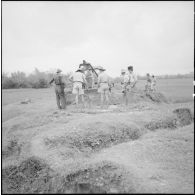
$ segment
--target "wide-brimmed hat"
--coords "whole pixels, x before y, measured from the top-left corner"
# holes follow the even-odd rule
[[[85,71],[80,67],[76,70],[76,72],[80,71],[81,72]]]
[[[107,70],[102,67],[103,66],[98,66],[94,69],[96,69],[104,71]]]
[[[59,73],[63,71],[61,69],[57,69],[56,73]]]

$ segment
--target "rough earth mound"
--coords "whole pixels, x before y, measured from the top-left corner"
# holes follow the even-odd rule
[[[70,173],[58,174],[54,174],[53,170],[49,168],[47,164],[40,159],[32,157],[22,162],[17,166],[10,166],[2,170],[3,182],[3,192],[6,193],[101,193],[134,192],[133,183],[126,189],[123,183],[125,173],[123,169],[116,165],[112,163],[106,161],[99,163],[91,165],[90,164],[78,170],[75,170]]]
[[[131,94],[129,94],[130,103],[134,103],[146,101],[146,102],[163,103],[168,103],[168,101],[167,99],[162,93],[158,92],[146,92],[142,90],[137,89]],[[93,92],[91,93],[85,94],[85,100],[88,102],[92,102],[94,106],[95,105],[100,105],[100,94],[96,93],[98,92]],[[110,96],[110,104],[115,105],[117,105],[123,103],[123,94],[121,93],[111,93]],[[75,104],[74,95],[70,93],[72,92],[68,92],[66,96],[66,100],[67,104]]]
[[[173,129],[174,129],[178,127],[182,127],[188,125],[190,125],[193,121],[194,120],[193,115],[190,109],[188,108],[179,108],[173,111],[173,116],[168,116],[165,118],[153,121],[152,121],[144,126],[149,130],[164,129],[168,129],[166,128]]]

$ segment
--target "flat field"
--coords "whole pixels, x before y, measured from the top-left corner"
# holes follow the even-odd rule
[[[194,193],[194,104],[192,96],[193,92],[192,79],[171,79],[169,80],[159,80],[157,84],[157,90],[161,92],[171,101],[167,102],[155,102],[146,96],[140,95],[139,101],[131,102],[128,107],[120,103],[113,104],[106,108],[101,110],[94,98],[92,107],[82,108],[76,109],[73,102],[67,106],[67,110],[57,110],[56,106],[54,88],[42,89],[24,89],[2,90],[2,163],[3,193]],[[112,96],[121,96],[120,90],[114,89]],[[137,87],[142,90],[144,89],[144,81],[139,81]],[[32,101],[24,105],[20,102],[29,98]]]

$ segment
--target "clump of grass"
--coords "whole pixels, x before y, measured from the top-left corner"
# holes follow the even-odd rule
[[[5,149],[2,150],[2,157],[5,158],[10,156],[14,154],[20,155],[18,154],[20,154],[22,145],[18,143],[19,142],[15,139],[11,140],[8,142],[8,144]]]
[[[107,193],[112,192],[115,188],[115,192],[125,192],[125,189],[123,185],[123,176],[124,172],[117,166],[109,162],[102,162],[98,164],[86,165],[85,167],[74,170],[71,170],[71,172],[59,175],[49,168],[49,166],[40,159],[32,157],[15,166],[10,166],[4,169],[2,173],[3,185],[3,193],[17,193],[21,194],[26,193]],[[132,185],[131,187],[131,191],[135,191]]]
[[[188,108],[179,108],[173,111],[173,114],[174,112],[177,116],[178,120],[180,124],[180,126],[183,126],[191,124],[193,120],[193,116],[190,109]]]
[[[34,192],[42,190],[43,183],[47,182],[50,176],[49,174],[50,170],[47,164],[43,162],[43,161],[39,159],[34,157],[30,157],[30,158],[22,162],[21,164],[13,166],[10,166],[2,170],[3,188],[3,192],[6,193],[27,193]]]
[[[145,127],[146,128],[153,131],[153,130],[160,129],[173,129],[177,128],[177,118],[175,117],[166,117],[165,119],[161,119],[156,121],[152,121],[146,124]]]
[[[152,121],[146,124],[145,127],[146,128],[150,130],[163,129],[174,129],[178,127],[180,127],[191,124],[192,123],[194,119],[190,109],[188,108],[179,108],[173,111],[173,113],[177,115],[173,116],[169,116],[164,119],[161,119],[156,121]]]
[[[120,144],[118,143],[126,142],[130,140],[135,140],[137,139],[143,134],[143,130],[133,124],[129,125],[121,124],[113,125],[113,126],[106,124],[102,123],[98,123],[98,124],[92,126],[89,125],[88,129],[83,133],[77,136],[73,134],[54,138],[51,139],[47,138],[45,140],[45,144],[50,147],[56,147],[54,146],[64,145],[68,148],[76,148],[76,150],[78,150],[82,152],[87,151],[89,152],[93,151],[97,151],[103,148],[109,147],[111,145]]]

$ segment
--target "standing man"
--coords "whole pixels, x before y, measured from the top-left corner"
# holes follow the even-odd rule
[[[152,91],[156,91],[156,78],[153,74],[151,80],[151,89]]]
[[[69,80],[73,82],[73,89],[72,93],[76,95],[75,99],[76,105],[77,109],[78,108],[78,104],[79,96],[81,96],[81,100],[84,108],[84,89],[87,83],[85,75],[82,68],[80,68],[74,73],[69,78]]]
[[[126,106],[128,105],[129,99],[129,93],[133,99],[134,98],[134,94],[133,94],[135,90],[135,86],[137,82],[137,76],[133,71],[133,66],[129,66],[128,68],[128,72],[125,74],[124,79],[124,97]]]
[[[145,91],[147,92],[151,91],[152,85],[152,80],[149,73],[147,73],[146,75],[147,83],[146,81]]]
[[[127,97],[127,84],[129,80],[129,78],[128,74],[127,74],[125,69],[122,69],[121,71],[121,75],[120,80],[121,78],[121,84],[123,96],[123,101],[126,102],[126,97],[127,99],[126,95]]]
[[[65,95],[64,90],[65,86],[65,82],[64,82],[62,74],[61,75],[62,70],[58,69],[57,69],[56,73],[50,82],[49,82],[50,84],[54,82],[55,84],[55,88],[56,100],[58,108],[59,109],[65,109],[66,107]]]
[[[100,71],[98,77],[98,91],[101,95],[101,108],[103,108],[104,100],[105,98],[106,100],[106,104],[108,108],[109,102],[109,84],[110,86],[109,76],[105,73],[105,69],[101,66],[99,66],[95,69],[98,69]]]

